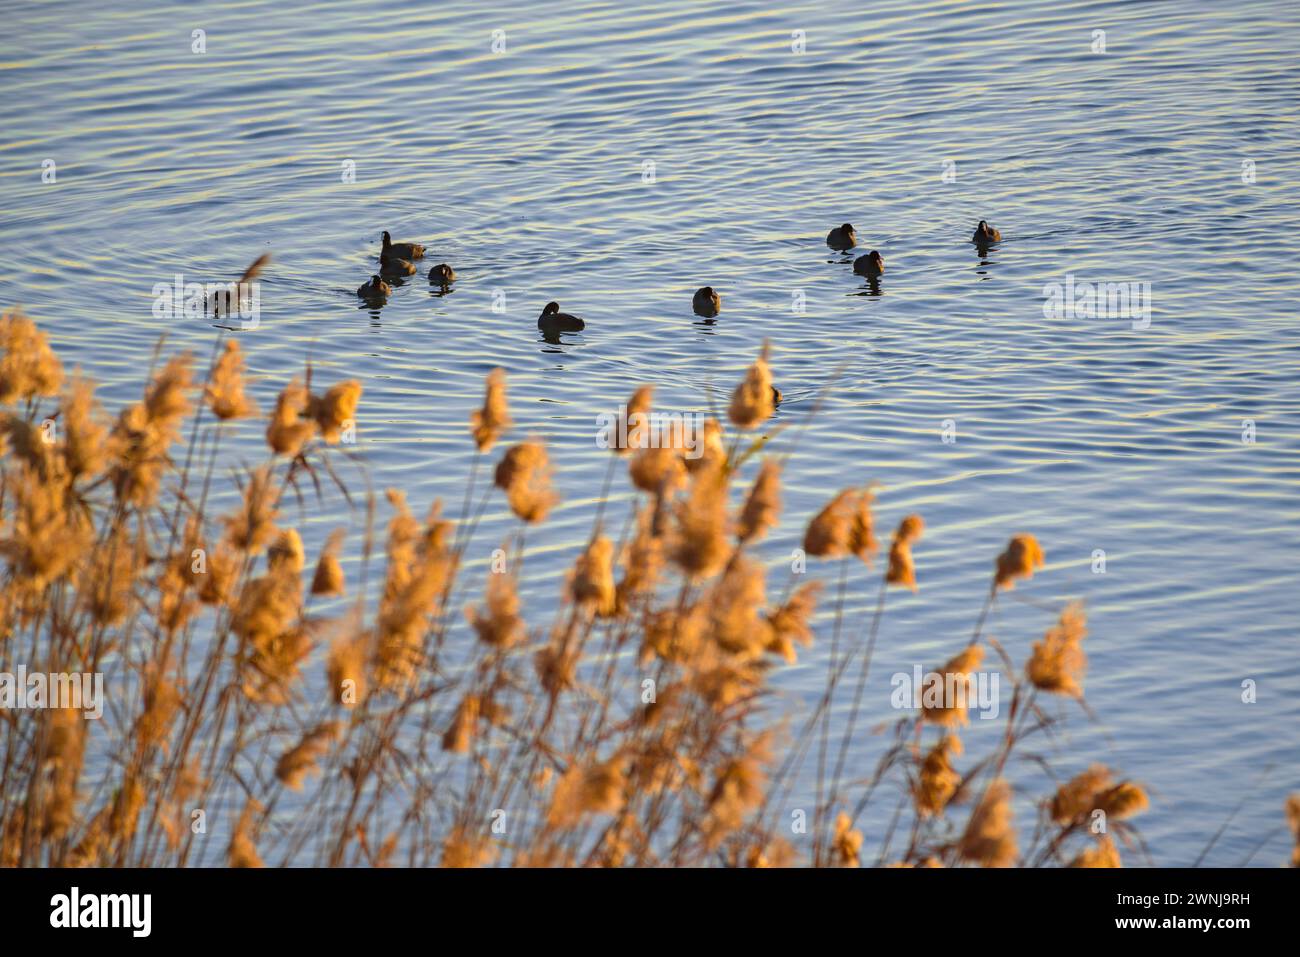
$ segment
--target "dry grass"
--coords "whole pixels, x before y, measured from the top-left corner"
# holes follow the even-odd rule
[[[1018,822],[1006,770],[1026,738],[1053,730],[1043,696],[1082,700],[1084,612],[1070,605],[1018,668],[1003,647],[980,633],[997,595],[1042,566],[1038,542],[1020,534],[991,562],[990,592],[971,639],[943,669],[965,681],[987,656],[1011,687],[1003,721],[981,723],[988,756],[963,764],[966,711],[952,703],[892,714],[874,769],[848,768],[876,639],[890,589],[914,589],[921,516],[903,516],[889,544],[873,617],[859,624],[842,613],[847,568],[877,560],[873,491],[847,488],[807,525],[806,553],[841,582],[835,605],[813,624],[823,585],[811,575],[792,574],[773,599],[767,571],[748,550],[779,522],[782,463],[767,453],[750,488],[738,487],[741,463],[763,451],[750,433],[773,414],[766,349],[735,391],[727,411],[733,431],[711,422],[706,455],[686,460],[678,449],[616,448],[610,464],[626,461],[638,502],[619,536],[606,532],[599,514],[551,621],[531,621],[518,596],[529,565],[524,529],[545,519],[556,501],[545,444],[525,437],[499,455],[490,487],[476,488],[480,460],[510,429],[505,373],[494,372],[464,438],[478,449],[460,513],[453,521],[436,502],[421,519],[394,490],[387,529],[359,543],[361,579],[345,582],[341,535],[310,557],[285,517],[286,498],[337,481],[334,463],[362,395],[359,383],[289,382],[264,421],[244,393],[238,343],[220,341],[206,371],[182,354],[157,365],[139,401],[109,418],[85,379],[68,379],[34,324],[15,312],[0,319],[0,400],[5,404],[0,492],[0,671],[107,672],[109,699],[101,722],[67,711],[0,711],[4,789],[0,797],[0,864],[35,866],[333,865],[600,866],[1119,865],[1119,846],[1142,853],[1128,818],[1147,805],[1142,789],[1097,765],[1040,800],[1036,821]],[[773,704],[768,678],[817,635],[832,635],[823,693],[812,714],[784,715]],[[221,447],[234,430],[265,430],[267,461],[239,475],[240,505],[226,515],[209,514]],[[472,583],[459,574],[488,497],[501,495],[519,519],[500,564]],[[799,775],[817,786],[804,834],[792,833],[788,795]],[[864,835],[858,824],[870,801],[896,801],[887,831]],[[316,610],[324,596],[343,596],[344,613],[326,617]],[[832,704],[850,702],[849,720],[831,722]],[[648,411],[652,392],[643,387],[630,407]],[[1093,833],[1098,809],[1108,816],[1106,833]]]

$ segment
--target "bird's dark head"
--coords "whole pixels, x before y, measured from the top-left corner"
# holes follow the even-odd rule
[[[556,314],[559,312],[559,306],[557,302],[552,301],[547,303],[542,312],[543,317]]]
[[[711,286],[707,286],[700,289],[700,293],[707,298],[711,298],[714,294],[714,290]]]
[[[846,222],[840,227],[842,232],[848,234],[854,232],[854,228],[851,224]]]

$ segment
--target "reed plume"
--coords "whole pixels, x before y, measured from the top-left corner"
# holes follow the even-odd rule
[[[742,429],[753,429],[771,417],[774,411],[774,401],[772,379],[768,363],[769,345],[765,340],[759,356],[749,368],[744,379],[734,390],[728,410],[728,415],[732,423]]]
[[[854,527],[855,503],[859,492],[855,489],[847,489],[842,491],[809,522],[803,540],[804,551],[810,556],[826,558],[839,557],[848,554]]]
[[[69,384],[60,414],[63,425],[63,440],[62,451],[67,474],[72,482],[82,477],[92,479],[102,474],[107,465],[110,453],[108,445],[109,427],[95,398],[93,384],[87,379],[77,374]]]
[[[913,796],[918,814],[926,817],[941,814],[958,791],[961,784],[961,775],[954,770],[951,761],[953,757],[961,754],[963,749],[960,738],[955,734],[945,734],[926,755],[922,763],[917,781],[913,788]]]
[[[1043,639],[1033,645],[1033,652],[1026,666],[1026,675],[1034,686],[1043,691],[1075,697],[1082,697],[1081,680],[1086,670],[1087,658],[1080,645],[1086,634],[1086,618],[1081,603],[1071,602],[1062,612],[1056,625],[1049,629]]]
[[[493,573],[488,576],[483,610],[472,606],[466,609],[466,614],[480,641],[494,648],[508,650],[522,641],[525,636],[525,625],[520,613],[521,604],[516,589],[515,579],[507,573]]]
[[[236,824],[227,852],[227,865],[232,868],[262,868],[264,864],[257,850],[254,835],[254,819],[263,809],[259,803],[250,799]]]
[[[539,441],[530,440],[516,445],[508,450],[496,467],[494,483],[505,492],[509,506],[516,516],[526,523],[536,523],[544,520],[558,498],[551,488],[550,465],[545,448]]]
[[[550,827],[571,828],[584,817],[591,814],[614,814],[622,809],[625,799],[624,790],[626,786],[625,763],[621,756],[617,755],[607,760],[585,766],[574,764],[568,768],[557,783],[547,820]]]
[[[317,726],[304,735],[294,747],[282,754],[276,764],[274,776],[290,790],[298,791],[302,789],[304,778],[308,775],[318,772],[318,761],[328,750],[331,744],[340,733],[341,725],[336,721],[327,721]]]
[[[780,464],[775,458],[769,458],[763,462],[744,505],[737,523],[737,533],[741,542],[748,542],[759,539],[778,521],[780,512]]]
[[[478,451],[483,452],[489,451],[502,432],[509,428],[511,423],[506,394],[506,375],[504,369],[496,368],[491,371],[487,377],[484,401],[482,407],[471,414],[471,429]]]
[[[256,403],[245,394],[243,380],[244,358],[236,339],[227,339],[224,344],[223,351],[212,369],[205,390],[205,398],[217,418],[223,421],[253,417],[258,414]]]
[[[345,576],[338,556],[341,550],[344,534],[341,529],[332,532],[319,557],[312,581],[311,594],[322,596],[342,595],[345,590]]]
[[[56,394],[63,382],[63,370],[58,358],[48,344],[47,338],[30,319],[16,308],[0,314],[0,404],[8,404]]]
[[[1122,867],[1121,859],[1117,848],[1113,840],[1107,835],[1102,835],[1094,846],[1085,849],[1072,860],[1068,866],[1072,868],[1117,868]]]
[[[967,724],[968,703],[974,698],[974,675],[983,660],[983,649],[977,645],[971,645],[947,662],[939,672],[933,672],[924,677],[921,692],[923,721],[944,727],[961,726]]]
[[[578,561],[570,576],[570,596],[575,603],[590,610],[602,618],[614,615],[617,607],[613,568],[614,545],[607,537],[598,536],[589,545]]]
[[[809,647],[813,642],[812,620],[823,585],[820,581],[802,583],[785,603],[768,612],[766,616],[769,634],[764,650],[777,655],[792,665],[797,659],[794,644]]]
[[[1017,854],[1016,836],[1014,832],[1010,785],[1002,778],[993,781],[973,812],[958,844],[958,852],[963,859],[990,868],[1011,866],[1015,862]]]
[[[266,432],[267,443],[272,452],[294,458],[300,455],[305,444],[316,434],[317,423],[309,414],[312,398],[308,389],[295,379],[285,387],[279,395]]]
[[[649,440],[649,427],[648,418],[652,408],[653,386],[643,385],[638,387],[621,412],[617,430],[610,447],[620,456],[631,450],[647,448]]]
[[[190,410],[189,393],[193,387],[190,355],[185,352],[169,360],[147,388],[142,401],[123,410],[110,436],[110,444],[116,460],[113,472],[118,498],[137,506],[147,507],[154,502],[163,475],[170,464],[169,453],[171,446],[179,439],[181,423]]]
[[[1029,534],[1018,534],[1011,539],[1005,551],[997,557],[994,585],[996,589],[1012,589],[1016,579],[1032,577],[1034,570],[1044,564],[1043,552],[1036,538]]]
[[[719,571],[731,553],[728,531],[727,501],[728,493],[727,475],[724,469],[700,470],[693,476],[687,497],[675,503],[674,511],[676,520],[671,550],[671,558],[683,572],[695,579],[707,578]]]
[[[1285,812],[1288,825],[1292,833],[1294,841],[1294,846],[1290,864],[1294,867],[1300,867],[1300,793],[1289,795],[1285,804]]]
[[[906,587],[915,592],[917,588],[914,563],[911,546],[922,534],[924,526],[921,516],[913,514],[905,517],[896,530],[891,543],[886,581],[890,584]]]
[[[863,836],[861,832],[852,828],[852,821],[847,813],[841,812],[836,817],[832,842],[832,848],[838,864],[843,867],[855,868],[859,866],[859,855],[863,841]]]
[[[1060,787],[1052,799],[1049,808],[1053,822],[1063,825],[1074,823],[1088,814],[1097,807],[1097,796],[1111,786],[1111,771],[1103,765],[1094,764]]]
[[[314,419],[322,439],[329,444],[337,444],[343,437],[345,431],[354,428],[357,407],[362,391],[361,383],[355,380],[347,380],[330,387],[322,397],[312,396],[309,405],[310,417]]]

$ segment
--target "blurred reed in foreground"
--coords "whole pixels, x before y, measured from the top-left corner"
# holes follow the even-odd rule
[[[1045,698],[1083,700],[1085,612],[1070,604],[1018,665],[981,627],[997,596],[1044,564],[1034,537],[1018,534],[991,563],[990,590],[971,638],[938,673],[967,690],[988,656],[1011,687],[1004,720],[987,723],[985,757],[967,760],[965,703],[942,697],[892,717],[873,768],[848,767],[849,743],[868,739],[860,721],[871,660],[890,589],[917,590],[921,516],[902,516],[886,548],[874,616],[850,622],[839,599],[819,616],[822,582],[792,574],[777,599],[752,549],[780,521],[782,471],[793,467],[752,435],[774,412],[766,348],[733,393],[724,424],[710,420],[702,457],[650,446],[634,427],[609,464],[626,463],[636,502],[616,533],[604,528],[604,504],[547,620],[530,620],[519,594],[530,563],[524,533],[556,507],[549,454],[540,439],[520,437],[500,454],[487,484],[478,465],[511,428],[505,373],[493,371],[465,433],[477,452],[460,511],[453,519],[434,501],[421,518],[394,489],[386,533],[363,536],[358,582],[346,581],[342,530],[311,557],[285,516],[290,499],[331,482],[352,502],[336,470],[340,439],[354,429],[362,386],[351,380],[319,390],[310,377],[286,384],[265,420],[245,392],[239,343],[222,340],[204,370],[186,353],[158,363],[138,401],[109,416],[85,378],[67,376],[37,327],[16,311],[0,320],[1,479],[0,484],[0,671],[107,672],[109,701],[100,722],[70,710],[0,711],[4,786],[0,799],[0,864],[29,866],[340,865],[684,866],[688,865],[1119,866],[1121,849],[1145,853],[1128,820],[1147,806],[1145,791],[1101,765],[1052,784],[1036,804],[1016,799],[1007,772],[1025,739],[1053,730]],[[805,527],[803,550],[839,578],[879,559],[875,491],[865,486],[842,490]],[[784,714],[769,691],[769,675],[830,634],[824,689],[810,714]],[[264,432],[267,459],[238,473],[239,503],[224,515],[209,514],[222,443],[238,428]],[[462,581],[461,568],[486,503],[499,494],[519,521],[481,581]],[[804,832],[791,826],[794,781],[816,782]],[[870,801],[893,802],[888,831],[865,835],[859,823]],[[652,389],[643,386],[629,402],[629,414],[652,409]],[[739,485],[743,463],[760,458],[751,484]],[[378,504],[370,496],[358,503],[371,523]]]

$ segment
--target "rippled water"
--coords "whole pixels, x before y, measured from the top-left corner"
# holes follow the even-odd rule
[[[360,451],[377,486],[401,485],[419,507],[436,495],[458,503],[470,459],[465,423],[489,368],[507,368],[517,426],[552,443],[565,503],[544,533],[531,537],[530,610],[549,601],[590,524],[607,454],[594,446],[595,417],[650,380],[662,408],[696,412],[719,402],[767,337],[784,402],[775,422],[802,423],[834,379],[786,477],[786,527],[762,548],[778,583],[804,522],[838,486],[878,480],[882,525],[914,510],[925,516],[917,596],[892,592],[867,700],[872,722],[887,720],[890,674],[943,662],[966,641],[986,588],[992,560],[1012,532],[1033,531],[1047,548],[1048,568],[998,603],[989,630],[1021,660],[1065,596],[1088,601],[1091,722],[1071,705],[1059,767],[1104,760],[1150,785],[1154,807],[1139,820],[1156,863],[1188,864],[1234,813],[1207,862],[1275,864],[1287,856],[1281,802],[1300,782],[1296,479],[1300,478],[1300,339],[1296,338],[1300,8],[1279,2],[1217,5],[1111,3],[794,5],[590,2],[389,6],[234,3],[205,8],[105,1],[78,11],[38,3],[7,4],[0,61],[1,305],[21,304],[49,331],[64,360],[93,372],[110,404],[135,395],[158,338],[207,353],[214,333],[204,321],[153,318],[154,283],[229,279],[264,250],[275,256],[262,282],[261,328],[242,334],[263,408],[309,358],[323,381],[363,379]],[[370,274],[381,228],[424,243],[461,276],[445,298],[417,276],[378,313],[360,307],[351,291]],[[1147,330],[1121,318],[1043,318],[1043,287],[1069,274],[1080,280],[1150,282],[1154,306]],[[888,263],[881,294],[872,296],[822,241],[827,229],[848,219]],[[806,710],[818,695],[827,656],[827,630],[776,683]],[[548,299],[587,318],[587,331],[544,343],[533,320]],[[723,314],[709,325],[690,314],[691,291],[707,283],[721,291]],[[965,240],[980,217],[999,225],[1006,240],[985,260]],[[870,577],[854,573],[847,606],[855,624],[875,601]],[[871,768],[881,743],[865,732],[854,746],[855,767]],[[494,506],[479,541],[498,542],[512,523]],[[1048,780],[1026,765],[1016,779],[1028,794],[1046,793]],[[308,549],[347,515],[312,518]],[[229,465],[259,456],[255,427]],[[1242,680],[1257,681],[1258,703],[1241,703]],[[192,30],[206,30],[206,53],[191,52]],[[57,182],[41,183],[44,159],[56,161]],[[492,30],[505,30],[505,52],[492,53]],[[792,52],[794,30],[806,31],[806,53]]]

